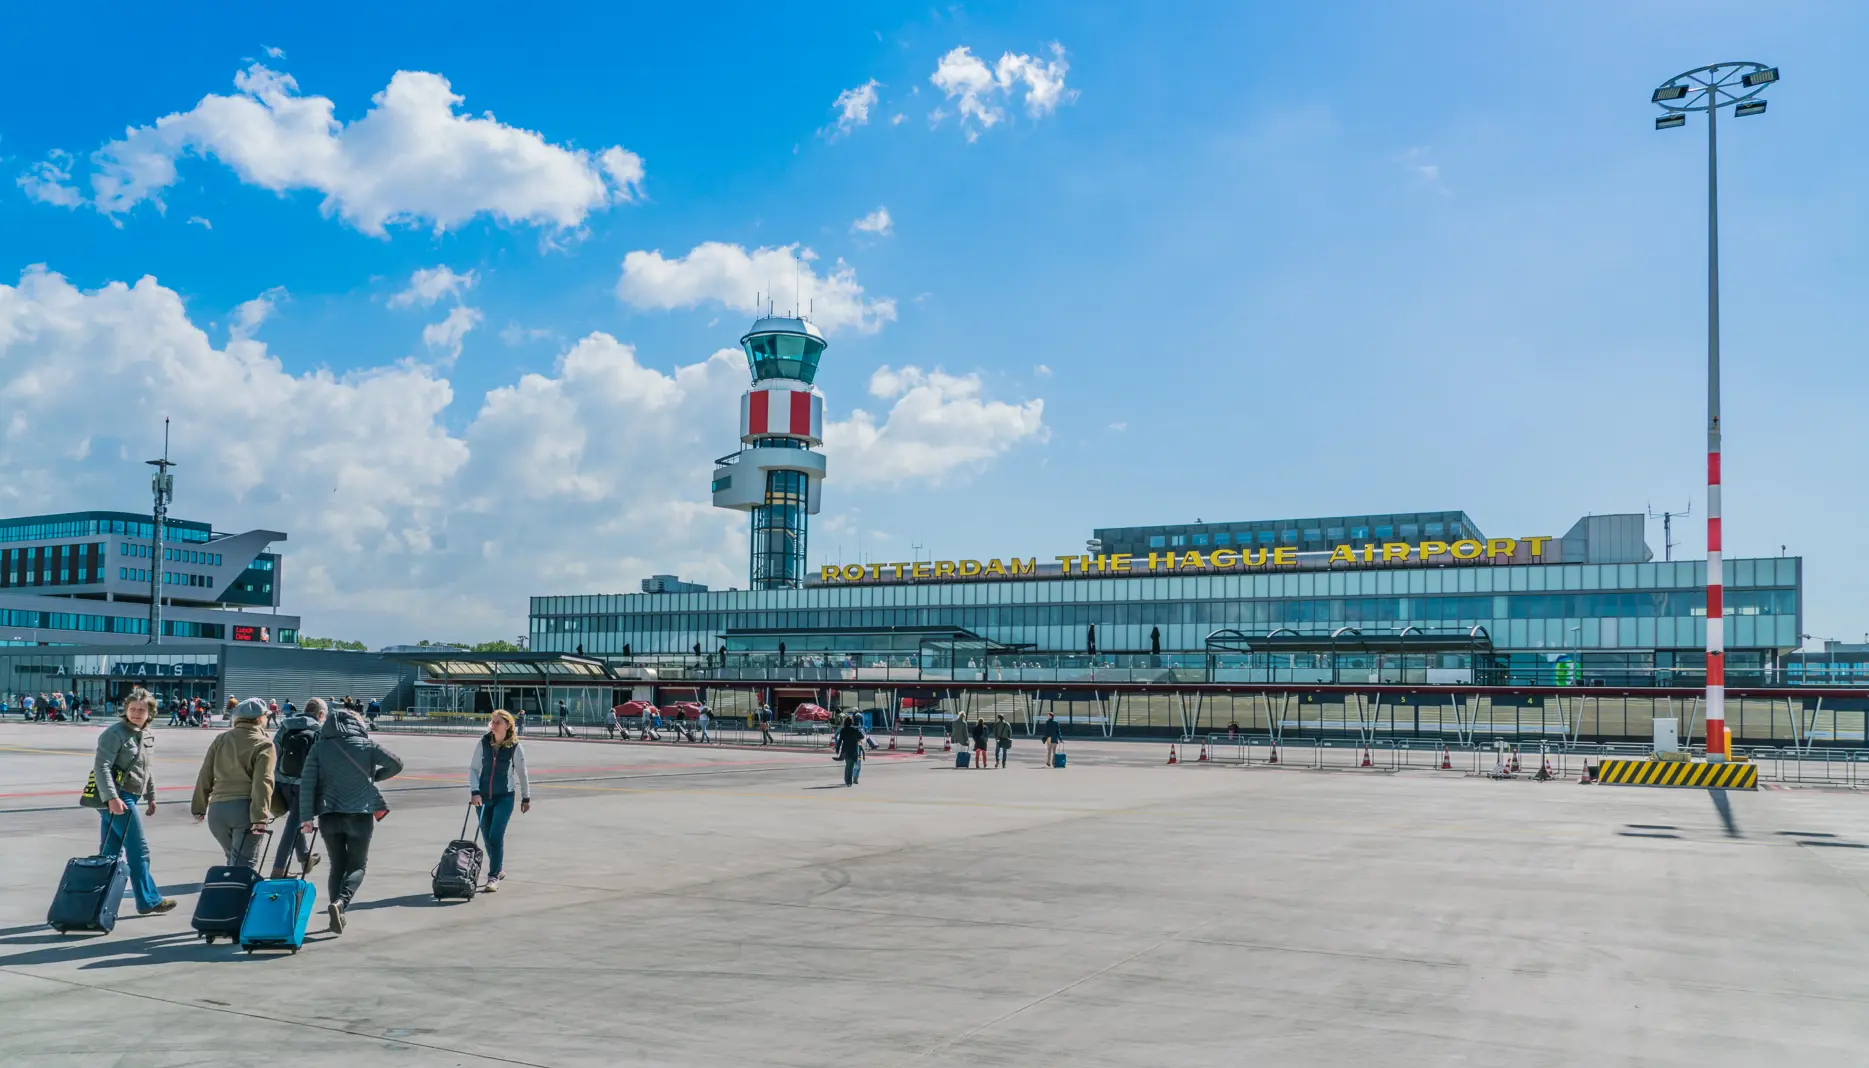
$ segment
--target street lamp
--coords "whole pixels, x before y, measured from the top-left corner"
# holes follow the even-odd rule
[[[1754,62],[1727,62],[1683,72],[1659,86],[1650,99],[1665,112],[1655,120],[1658,130],[1683,126],[1688,112],[1706,112],[1709,124],[1708,179],[1708,475],[1706,649],[1706,749],[1708,761],[1725,761],[1730,754],[1730,740],[1724,725],[1724,662],[1722,545],[1718,239],[1717,234],[1717,112],[1722,107],[1733,107],[1738,118],[1764,112],[1766,102],[1756,96],[1779,78],[1778,69]]]

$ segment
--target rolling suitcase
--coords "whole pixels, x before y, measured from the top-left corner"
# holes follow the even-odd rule
[[[253,885],[249,902],[238,933],[239,944],[250,954],[257,948],[289,949],[294,954],[302,947],[311,914],[316,902],[315,888],[302,871],[299,876],[260,880]],[[316,833],[315,829],[306,851],[315,846]]]
[[[210,945],[219,937],[226,937],[231,941],[239,937],[255,885],[261,880],[254,868],[243,865],[223,865],[209,868],[206,872],[190,925]],[[259,855],[264,858],[270,849],[272,833],[268,830]]]
[[[1054,768],[1062,768],[1066,767],[1066,755],[1063,751],[1059,751],[1054,754]]]
[[[106,851],[91,857],[74,858],[68,861],[47,915],[47,924],[61,934],[73,931],[95,931],[108,934],[113,931],[128,875],[127,864],[122,855],[123,838],[119,836],[112,851],[107,838]]]
[[[959,749],[955,751],[955,767],[961,769],[968,768],[970,764],[971,752],[965,749]]]
[[[474,809],[470,803],[459,837],[446,847],[438,864],[432,872],[432,893],[436,900],[470,900],[478,893],[485,854],[478,841],[480,822],[473,819]],[[471,819],[474,824],[474,838],[467,839],[467,824]]]

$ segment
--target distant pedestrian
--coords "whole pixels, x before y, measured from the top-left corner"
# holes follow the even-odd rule
[[[963,750],[968,747],[969,739],[969,730],[964,715],[958,715],[950,725],[950,736],[953,747],[957,750]]]
[[[190,809],[197,822],[205,821],[226,855],[226,864],[258,869],[267,823],[285,808],[274,809],[275,748],[261,725],[267,714],[267,705],[255,697],[237,704],[230,729],[214,738],[203,757]]]
[[[712,740],[709,732],[711,716],[706,705],[702,705],[698,713],[699,740],[704,743]]]
[[[761,745],[776,744],[771,731],[773,720],[773,711],[768,705],[762,705],[757,712],[757,718],[761,733]]]
[[[1238,725],[1236,721],[1230,721],[1227,728],[1229,741],[1237,741],[1239,730]]]
[[[376,729],[378,719],[382,712],[382,706],[380,700],[372,697],[365,709],[365,713],[369,726],[372,731]]]
[[[521,812],[530,812],[530,788],[523,749],[519,743],[514,718],[505,710],[495,710],[489,718],[489,731],[477,741],[469,765],[470,804],[479,810],[479,822],[486,845],[490,872],[485,888],[486,892],[496,892],[504,874],[504,837],[516,800]]]
[[[270,878],[284,878],[289,857],[296,853],[303,872],[308,876],[320,858],[309,851],[309,839],[299,828],[306,821],[300,791],[300,777],[311,748],[317,743],[326,711],[325,702],[319,698],[308,699],[304,715],[288,714],[273,739],[276,754],[275,773],[275,789],[285,803],[287,824],[275,851]]]
[[[126,859],[139,914],[164,913],[176,908],[175,900],[163,897],[150,869],[150,850],[141,819],[156,815],[156,791],[152,756],[153,738],[148,728],[153,725],[156,703],[149,693],[138,686],[124,698],[119,720],[99,733],[92,768],[96,796],[81,798],[82,803],[100,810],[100,853],[114,846]],[[138,812],[139,799],[143,805],[141,817]]]
[[[605,726],[607,737],[612,740],[616,739],[620,724],[617,709],[613,707],[606,712]]]
[[[281,714],[279,704],[275,701],[268,702],[268,709],[264,721],[264,725],[269,728],[278,726]]]
[[[1055,719],[1055,714],[1048,714],[1046,721],[1041,728],[1041,736],[1045,742],[1046,749],[1045,766],[1049,768],[1055,768],[1057,751],[1062,739],[1061,727]]]
[[[364,724],[352,708],[334,710],[321,726],[319,739],[308,754],[300,778],[300,802],[305,821],[300,829],[309,834],[314,822],[326,841],[330,857],[328,916],[332,933],[341,935],[346,925],[345,912],[363,881],[375,823],[388,814],[388,806],[375,783],[391,778],[403,769],[401,760],[368,737]]]
[[[560,699],[557,704],[556,714],[557,732],[557,737],[570,737],[574,735],[568,727],[568,707],[565,699]]]
[[[844,786],[855,786],[859,780],[863,755],[863,731],[857,724],[854,716],[846,715],[836,734],[837,755],[844,763]]]
[[[1004,768],[1007,764],[1013,739],[1013,727],[1003,714],[999,714],[993,726],[995,742],[995,767]]]
[[[166,726],[185,726],[188,722],[187,709],[187,704],[179,702],[172,702],[169,706],[169,716]]]
[[[971,734],[974,752],[973,761],[974,767],[981,769],[986,768],[988,731],[982,718],[976,717],[971,729]]]

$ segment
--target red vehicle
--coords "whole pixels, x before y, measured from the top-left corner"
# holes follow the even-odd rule
[[[792,720],[802,722],[830,722],[832,718],[832,713],[823,707],[809,703],[804,703],[795,707],[791,714]]]

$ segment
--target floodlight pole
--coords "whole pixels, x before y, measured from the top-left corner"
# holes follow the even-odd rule
[[[148,624],[149,628],[148,644],[160,645],[162,636],[162,602],[164,539],[168,502],[172,499],[173,479],[168,470],[177,464],[168,459],[169,420],[165,418],[164,450],[161,459],[145,462],[157,469],[152,481],[153,509],[152,547],[150,577],[151,598]]]
[[[1730,737],[1724,725],[1725,651],[1724,635],[1720,375],[1718,213],[1717,192],[1717,113],[1722,106],[1734,106],[1737,114],[1750,113],[1739,107],[1777,79],[1777,69],[1753,62],[1731,62],[1708,66],[1678,75],[1656,90],[1651,99],[1672,116],[1689,111],[1705,111],[1708,118],[1708,297],[1707,301],[1708,393],[1707,558],[1705,627],[1706,687],[1705,738],[1708,761],[1724,761],[1730,757]]]

